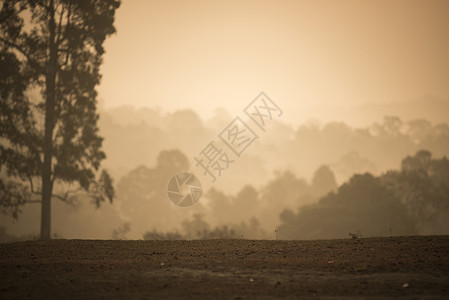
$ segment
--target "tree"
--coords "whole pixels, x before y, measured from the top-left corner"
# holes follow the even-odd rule
[[[208,190],[205,196],[209,199],[209,205],[213,215],[216,220],[220,223],[228,223],[233,221],[234,215],[234,209],[232,201],[232,196],[227,194],[212,187],[212,188]]]
[[[432,155],[429,151],[425,150],[419,150],[414,157],[408,156],[402,160],[401,165],[401,171],[404,172],[421,172],[427,174],[429,174],[432,162]]]
[[[210,228],[209,224],[205,221],[203,219],[204,215],[202,214],[194,214],[192,220],[185,220],[182,222],[182,226],[185,233],[188,238],[193,238],[197,239],[202,237],[202,236],[207,234],[210,229]]]
[[[117,200],[116,204],[121,213],[124,218],[130,221],[131,229],[127,236],[131,238],[138,238],[142,231],[157,226],[157,230],[167,230],[174,224],[179,223],[180,218],[185,215],[185,211],[182,211],[169,200],[167,194],[167,185],[171,178],[178,173],[182,172],[186,172],[190,169],[188,158],[178,149],[160,151],[156,164],[152,169],[143,165],[135,168],[122,177],[117,183],[116,187],[117,193]],[[188,210],[197,212],[201,210],[201,203],[196,203],[196,205]]]
[[[312,189],[314,194],[318,197],[323,196],[332,191],[336,190],[338,186],[336,181],[335,176],[331,169],[327,165],[323,165],[318,168],[315,172],[312,179]]]
[[[395,234],[414,234],[415,230],[413,221],[407,214],[406,208],[390,189],[383,185],[381,179],[370,174],[366,173],[352,176],[349,181],[340,186],[336,192],[330,193],[323,197],[316,203],[301,207],[297,215],[292,215],[291,211],[284,211],[281,215],[282,224],[278,227],[282,238],[293,239],[316,238],[346,238],[349,232],[360,231],[365,236],[374,236],[385,235],[389,233],[389,228],[393,229]]]
[[[399,137],[402,133],[403,128],[404,124],[402,120],[399,117],[395,116],[385,116],[382,124],[378,124],[376,123],[373,127],[373,129],[378,135],[383,136]]]
[[[265,230],[272,232],[272,230],[278,226],[280,213],[286,208],[293,208],[310,201],[310,187],[306,181],[301,178],[297,178],[293,172],[288,170],[283,172],[275,172],[276,176],[260,189],[260,208],[257,215]]]
[[[233,205],[232,213],[234,221],[242,221],[250,219],[250,217],[255,215],[257,211],[257,208],[259,204],[259,195],[257,190],[253,186],[249,185],[245,185],[236,195],[233,199]]]
[[[107,172],[102,172],[100,180],[96,180],[95,176],[105,155],[101,150],[102,138],[98,136],[96,101],[97,94],[95,87],[99,84],[101,76],[99,70],[104,52],[103,45],[105,38],[115,32],[113,24],[115,11],[121,5],[118,0],[95,1],[83,0],[78,1],[62,0],[4,0],[0,13],[0,83],[1,105],[0,126],[0,167],[12,183],[1,181],[1,185],[14,185],[15,198],[8,197],[2,193],[1,206],[13,207],[17,216],[19,206],[31,202],[41,202],[41,239],[49,239],[51,231],[51,201],[53,197],[68,202],[72,193],[81,190],[93,192],[97,195],[94,200],[97,205],[107,197],[112,202],[113,192],[110,177]],[[66,190],[62,196],[53,194],[55,183],[61,185],[66,184],[77,187],[74,190]],[[39,195],[40,199],[32,199],[29,195]],[[22,193],[15,192],[16,189],[21,189]]]
[[[408,156],[401,161],[401,171],[390,171],[383,175],[382,179],[385,185],[396,194],[397,197],[406,205],[409,214],[415,221],[418,230],[420,234],[436,234],[447,233],[449,229],[448,214],[449,216],[449,160],[445,157],[438,159],[432,158],[431,152],[424,150],[420,150],[413,156]]]
[[[407,130],[407,134],[413,142],[417,144],[419,143],[421,144],[433,136],[433,128],[431,122],[427,120],[423,119],[416,119],[408,122],[407,123],[408,127]]]

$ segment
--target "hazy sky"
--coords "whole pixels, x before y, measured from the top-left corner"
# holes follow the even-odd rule
[[[449,1],[273,1],[153,1],[123,0],[116,19],[117,34],[107,40],[102,82],[99,88],[99,96],[106,108],[126,104],[137,106],[160,107],[169,111],[190,107],[208,118],[218,106],[226,108],[232,115],[236,114],[261,91],[265,91],[284,109],[286,121],[301,120],[317,117],[335,116],[338,111],[367,103],[384,103],[409,101],[430,95],[445,100],[449,100]]]

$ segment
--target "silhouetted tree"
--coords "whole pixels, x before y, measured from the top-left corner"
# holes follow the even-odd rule
[[[262,192],[262,200],[267,203],[274,204],[279,207],[298,204],[298,200],[301,196],[310,193],[309,186],[305,180],[301,178],[297,178],[293,172],[289,171],[284,171],[286,172],[278,173],[274,179],[268,182],[266,186],[263,187]]]
[[[32,201],[41,201],[41,239],[49,239],[51,231],[51,200],[54,196],[66,202],[69,197],[70,190],[63,196],[53,194],[54,184],[58,182],[75,183],[83,190],[90,190],[95,182],[106,184],[110,183],[109,175],[103,171],[101,181],[95,181],[95,174],[106,155],[101,151],[102,138],[98,136],[96,105],[97,93],[95,89],[101,78],[99,71],[104,51],[103,46],[106,37],[116,32],[113,24],[115,11],[121,3],[116,0],[95,1],[91,0],[70,1],[66,0],[45,0],[41,1],[27,0],[4,0],[0,15],[0,82],[1,106],[0,127],[1,144],[0,155],[1,167],[6,169],[8,177],[15,180],[16,187],[26,191],[23,198],[14,203],[3,194],[2,205],[12,207]],[[102,191],[106,197],[112,200],[113,195],[111,187],[101,188],[94,184],[95,192]],[[32,194],[40,194],[40,200],[27,198]],[[95,202],[99,204],[104,197],[100,195]],[[29,187],[24,187],[26,181]]]
[[[404,125],[402,120],[397,116],[385,116],[381,125],[377,124],[373,125],[373,130],[379,135],[398,136],[402,134],[403,125]]]
[[[125,218],[131,222],[131,230],[130,235],[136,236],[136,232],[158,226],[158,230],[163,230],[165,225],[180,223],[179,217],[186,214],[169,201],[167,194],[167,185],[170,179],[178,173],[189,171],[189,163],[187,157],[179,150],[174,149],[161,151],[158,156],[156,165],[153,169],[145,166],[140,166],[130,171],[117,182],[117,205]],[[197,203],[190,211],[196,211],[201,209],[201,203]]]
[[[214,188],[212,188],[207,191],[206,196],[210,202],[209,206],[214,216],[219,223],[227,223],[231,222],[234,218],[234,211],[232,197]]]
[[[290,171],[283,171],[285,172],[280,172],[261,189],[261,208],[258,217],[261,221],[265,229],[271,231],[279,224],[279,214],[286,208],[296,207],[311,200],[309,196],[311,193],[310,187],[304,179],[296,177],[294,173]]]
[[[151,231],[145,232],[143,235],[143,239],[146,240],[179,240],[184,239],[186,238],[179,233],[180,232],[175,231],[165,232],[167,233],[160,232],[155,229]]]
[[[349,232],[359,231],[364,235],[370,236],[387,235],[390,227],[394,229],[395,234],[411,234],[415,232],[412,220],[407,214],[405,206],[396,198],[392,192],[382,185],[381,180],[368,173],[361,175],[355,175],[346,183],[341,186],[336,193],[331,193],[320,199],[318,203],[301,207],[299,212],[294,218],[291,212],[285,210],[281,216],[284,222],[279,228],[280,237],[289,239],[298,238],[317,238],[346,237]]]
[[[249,185],[245,185],[237,194],[234,199],[233,210],[232,214],[237,218],[233,220],[241,220],[239,221],[248,220],[252,216],[254,216],[257,208],[259,204],[259,195],[257,190],[253,186]]]
[[[131,226],[129,222],[125,222],[118,228],[113,230],[112,234],[112,238],[115,239],[126,239],[126,236],[127,234],[130,230],[130,226]]]
[[[424,173],[428,175],[431,168],[432,158],[432,156],[430,152],[426,150],[422,150],[417,152],[415,156],[411,157],[412,156],[408,156],[402,160],[401,165],[401,171],[404,172],[420,172]]]
[[[332,191],[336,190],[338,186],[336,181],[335,176],[331,169],[328,166],[324,165],[317,169],[313,176],[312,181],[312,189],[315,196],[319,197],[323,196]]]
[[[415,220],[419,232],[423,234],[438,233],[446,233],[449,229],[449,162],[446,157],[439,159],[432,159],[432,154],[426,150],[422,150],[417,152],[414,156],[408,156],[402,160],[400,171],[388,171],[382,178],[385,185],[406,205],[409,215]]]
[[[164,179],[168,180],[178,172],[185,171],[189,170],[189,162],[186,156],[180,151],[175,149],[176,150],[165,150],[160,152],[157,158],[156,170],[160,175],[164,174],[162,175],[169,176]]]
[[[423,119],[416,119],[408,122],[407,123],[408,126],[407,130],[407,134],[414,143],[422,143],[431,137],[433,129],[430,121]]]
[[[187,238],[193,238],[197,239],[202,237],[204,235],[209,231],[209,224],[205,221],[203,219],[204,216],[201,214],[194,214],[192,220],[185,220],[182,222],[182,226]]]

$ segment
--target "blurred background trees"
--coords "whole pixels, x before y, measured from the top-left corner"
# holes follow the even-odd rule
[[[191,220],[187,219],[182,222],[181,231],[169,236],[183,239],[228,238],[253,238],[306,239],[347,238],[349,233],[359,233],[363,236],[414,235],[419,234],[447,234],[449,230],[449,162],[447,158],[433,159],[429,151],[421,150],[414,155],[403,158],[400,170],[391,170],[379,176],[368,173],[354,175],[338,188],[332,171],[326,166],[319,167],[313,177],[310,185],[304,180],[299,180],[290,172],[277,173],[274,179],[268,182],[258,190],[251,186],[246,186],[234,196],[226,194],[216,189],[211,189],[207,195],[209,202],[207,211],[219,220],[218,225],[214,228],[206,221],[203,214],[194,215]],[[163,233],[145,234],[145,239],[160,239],[164,237]],[[277,214],[268,214],[270,210],[275,211],[282,210]]]
[[[320,125],[316,122],[305,123],[295,130],[291,127],[276,125],[278,132],[263,137],[258,144],[243,155],[237,164],[211,188],[204,190],[203,196],[196,205],[187,209],[181,209],[168,202],[165,189],[168,181],[176,172],[186,171],[195,172],[191,159],[220,129],[219,125],[226,124],[226,115],[220,114],[217,128],[207,127],[214,122],[199,122],[193,111],[166,115],[157,110],[125,110],[126,114],[120,116],[114,108],[103,113],[100,122],[100,131],[105,137],[105,152],[114,156],[106,159],[104,164],[117,179],[115,186],[116,202],[104,208],[105,216],[86,219],[90,213],[83,207],[74,207],[70,214],[72,222],[83,224],[77,231],[66,221],[55,217],[61,236],[74,237],[111,238],[113,231],[118,238],[163,238],[170,234],[170,238],[199,238],[228,235],[238,238],[275,238],[277,233],[279,238],[347,237],[349,232],[360,231],[364,236],[381,235],[398,234],[449,234],[447,223],[447,159],[443,157],[449,155],[449,130],[446,124],[404,121],[392,117],[368,127],[354,128],[341,122]],[[208,224],[208,230],[198,235],[182,225],[195,219],[195,215],[201,215],[201,220]],[[183,122],[192,122],[190,129],[182,132],[184,139],[178,139]],[[31,208],[24,204],[24,216],[31,214]],[[29,232],[24,229],[14,235],[24,236]],[[68,214],[68,209],[56,208],[58,212]],[[125,230],[124,224],[129,224],[129,230]],[[428,151],[419,151],[427,146]],[[10,193],[15,193],[13,188],[9,188]],[[365,208],[373,213],[368,214]]]

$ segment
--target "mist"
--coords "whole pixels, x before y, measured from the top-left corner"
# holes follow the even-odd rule
[[[0,0],[0,299],[98,299],[158,298],[196,299],[375,298],[416,298],[447,299],[449,276],[449,18],[448,0],[275,0],[165,0],[20,0]]]
[[[114,179],[116,198],[112,204],[106,203],[99,208],[81,197],[71,204],[54,201],[53,219],[55,236],[67,238],[123,239],[206,238],[227,237],[264,239],[305,238],[337,238],[358,231],[367,236],[377,236],[413,234],[448,234],[447,210],[440,210],[440,223],[419,227],[418,223],[425,219],[414,219],[409,210],[412,206],[403,195],[403,190],[382,183],[390,173],[403,171],[403,160],[425,148],[431,155],[430,160],[441,161],[449,153],[449,124],[435,123],[425,119],[404,120],[397,116],[387,116],[365,127],[356,127],[340,121],[324,123],[312,119],[295,127],[282,121],[282,117],[273,121],[270,127],[214,183],[203,175],[201,169],[195,166],[194,158],[210,140],[216,139],[221,130],[232,121],[231,113],[219,108],[211,119],[204,120],[191,108],[170,113],[160,109],[123,107],[102,110],[99,125],[107,158],[104,163]],[[200,178],[204,189],[200,200],[191,207],[179,207],[170,202],[167,195],[167,184],[171,177],[182,171],[192,172]],[[37,236],[40,209],[36,204],[24,205],[18,220],[2,217],[1,225],[7,229],[7,234],[18,237]],[[354,196],[340,195],[339,190],[353,183],[361,176],[376,188],[398,194],[390,197],[370,193],[368,187],[358,187],[364,190],[352,204],[344,202]],[[351,212],[356,204],[370,198],[384,204],[370,224],[362,211]],[[342,208],[326,208],[334,211],[320,212],[321,204],[334,198],[341,198]],[[314,223],[324,219],[337,223],[328,228]],[[402,219],[384,220],[385,214],[402,215]],[[344,224],[349,214],[353,219],[340,230],[335,229],[339,223]],[[322,215],[313,217],[305,212],[311,209]],[[446,180],[448,169],[444,171],[437,180]],[[448,202],[444,195],[441,205]],[[410,189],[408,193],[421,193]]]
[[[338,238],[358,231],[367,236],[426,234],[448,234],[448,194],[441,186],[448,186],[446,159],[449,151],[449,32],[448,3],[444,1],[385,1],[328,3],[324,1],[232,1],[224,3],[205,1],[181,2],[123,1],[115,16],[116,33],[104,41],[98,86],[95,90],[101,148],[106,157],[100,165],[111,174],[115,195],[113,202],[93,200],[84,193],[64,201],[52,200],[53,236],[67,238],[124,239],[204,238],[225,237],[270,239]],[[219,135],[238,117],[252,127],[257,138],[239,155],[229,152],[232,163],[212,181],[195,160],[211,141],[230,152]],[[34,203],[22,205],[13,215],[6,207],[0,217],[3,240],[34,238],[39,234],[40,206]],[[167,186],[174,175],[184,172],[196,175],[202,187],[201,196],[193,206],[177,207],[168,199]],[[244,110],[262,91],[283,111],[269,119],[262,131]],[[378,200],[377,214],[370,220],[359,206],[367,208]],[[36,103],[43,95],[33,87],[26,92],[29,98]],[[424,164],[407,170],[407,159],[420,161]],[[68,186],[58,181],[54,189],[63,193]],[[385,219],[386,213],[403,217]],[[2,178],[14,177],[2,170]],[[425,194],[428,189],[436,190],[438,194]],[[417,206],[428,213],[418,215]],[[422,189],[413,189],[418,181]]]

